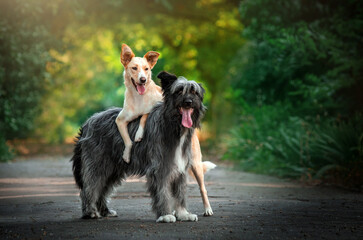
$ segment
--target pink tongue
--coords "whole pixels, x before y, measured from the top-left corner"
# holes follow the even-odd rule
[[[145,86],[143,85],[138,85],[137,83],[137,90],[140,95],[143,95],[145,91]]]
[[[191,108],[189,109],[185,109],[183,108],[181,109],[182,113],[182,125],[187,128],[188,128],[192,127],[193,123],[192,119],[191,118],[192,109]]]

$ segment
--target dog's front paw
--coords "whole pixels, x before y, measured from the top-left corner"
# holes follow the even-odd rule
[[[130,161],[130,154],[132,145],[130,146],[125,146],[125,148],[123,154],[123,160],[127,163],[131,162]]]
[[[137,133],[136,131],[135,140],[133,141],[137,142],[140,142],[141,141],[143,137],[144,131],[143,127],[140,126],[138,129]]]
[[[102,217],[117,217],[117,212],[113,210],[107,208],[103,210],[100,212],[100,213]]]
[[[178,211],[176,211],[176,216],[177,220],[182,221],[198,221],[198,219],[197,215],[189,213],[186,209],[181,209]]]
[[[177,220],[180,221],[196,221],[194,222],[198,221],[198,218],[196,214],[187,213],[185,214],[181,214],[177,216]]]
[[[84,219],[96,219],[101,218],[101,215],[97,212],[91,212],[87,213],[84,213],[82,217]]]
[[[206,207],[208,208],[205,208],[204,216],[212,216],[213,215],[213,211],[211,207]]]
[[[156,222],[171,223],[176,222],[176,220],[175,216],[169,214],[169,215],[160,216],[156,221]]]
[[[117,212],[113,210],[109,209],[107,215],[106,213],[106,217],[117,217]]]

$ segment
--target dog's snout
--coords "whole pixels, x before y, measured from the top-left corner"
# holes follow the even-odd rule
[[[144,77],[142,77],[138,80],[140,80],[140,83],[145,83],[146,82],[146,78]]]
[[[191,100],[193,99],[186,99],[185,98],[184,103],[186,106],[191,106],[193,101]]]

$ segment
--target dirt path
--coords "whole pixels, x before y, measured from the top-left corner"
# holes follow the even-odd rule
[[[116,190],[109,205],[118,212],[119,217],[96,220],[80,220],[81,211],[78,191],[75,187],[68,158],[61,158],[39,159],[0,164],[0,239],[150,239],[363,239],[363,198],[361,194],[325,187],[308,187],[275,178],[233,171],[222,165],[206,174],[206,180],[210,201],[215,214],[211,217],[202,217],[203,207],[196,182],[190,182],[188,189],[188,203],[190,211],[198,214],[199,222],[179,222],[168,224],[156,224],[150,205],[150,199],[145,189],[144,179],[131,179]]]

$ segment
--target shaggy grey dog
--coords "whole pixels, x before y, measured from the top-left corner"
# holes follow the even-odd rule
[[[201,85],[166,72],[160,72],[157,77],[161,79],[164,101],[157,104],[150,113],[146,123],[143,140],[134,144],[131,153],[131,160],[129,164],[125,163],[122,158],[124,144],[115,123],[115,119],[122,108],[113,108],[93,115],[81,128],[71,161],[73,161],[73,172],[76,183],[81,190],[81,194],[83,218],[96,218],[108,216],[116,216],[116,212],[107,208],[107,198],[112,191],[115,185],[120,184],[127,176],[136,175],[141,176],[146,175],[148,190],[152,198],[152,208],[157,217],[157,222],[173,222],[177,219],[183,221],[198,221],[197,215],[189,213],[186,209],[186,174],[191,162],[191,138],[195,128],[199,127],[201,119],[205,111],[203,100],[204,90]],[[130,136],[133,140],[139,125],[139,118],[128,125]]]

